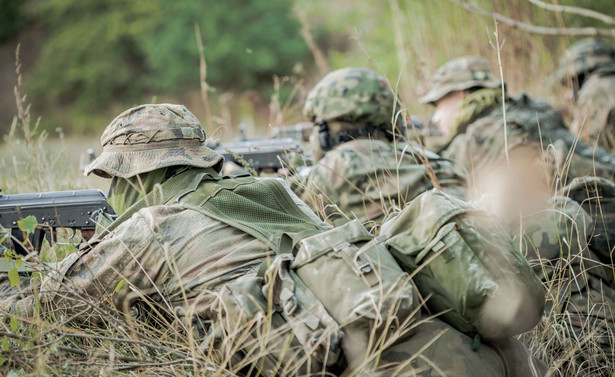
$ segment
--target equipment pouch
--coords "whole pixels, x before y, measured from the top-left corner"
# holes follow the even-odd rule
[[[341,226],[299,241],[292,268],[299,279],[298,284],[306,286],[324,306],[328,312],[343,329],[342,349],[348,360],[359,364],[365,358],[365,352],[373,349],[392,337],[401,337],[409,334],[411,325],[419,316],[417,293],[410,281],[409,276],[404,273],[383,244],[386,235],[373,238],[358,221],[354,220]]]
[[[262,289],[264,295],[269,298],[274,310],[281,314],[293,331],[295,336],[304,348],[306,353],[309,354],[324,365],[331,366],[339,361],[341,353],[340,345],[343,335],[338,324],[329,314],[323,305],[301,281],[290,267],[294,259],[292,254],[280,254],[274,260],[265,273],[265,284]]]
[[[323,342],[314,335],[325,335],[323,326],[318,327],[322,332],[309,332],[307,327],[313,324],[307,308],[299,308],[293,313],[290,306],[276,307],[282,303],[287,303],[288,291],[286,271],[287,263],[282,262],[271,266],[270,270],[266,272],[267,285],[263,286],[263,278],[252,276],[245,276],[227,284],[222,288],[214,305],[213,313],[220,313],[220,317],[214,320],[215,325],[208,342],[219,342],[227,337],[223,332],[241,337],[241,351],[234,348],[227,351],[240,353],[241,355],[232,359],[239,363],[246,359],[261,359],[263,364],[257,363],[261,375],[324,375],[327,369],[323,363],[335,364],[339,357],[339,346],[335,346],[339,339],[335,337],[341,335],[334,326],[332,331],[328,332],[330,343]],[[277,311],[271,313],[268,309],[272,304]],[[225,347],[227,344],[219,344],[216,348]],[[237,348],[237,343],[229,346]],[[266,296],[264,292],[273,293]],[[327,350],[325,345],[331,345]],[[301,299],[302,304],[306,301]]]
[[[433,313],[442,313],[441,318],[459,330],[472,336],[478,334],[487,339],[500,339],[523,332],[534,326],[540,318],[544,307],[544,289],[525,259],[516,249],[511,238],[499,224],[497,220],[473,206],[435,189],[419,196],[382,227],[382,232],[389,232],[393,235],[387,242],[391,252],[412,278],[423,296],[428,297],[427,306]]]

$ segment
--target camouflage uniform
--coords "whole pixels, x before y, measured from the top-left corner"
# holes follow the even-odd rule
[[[110,223],[100,220],[96,237],[76,253],[71,254],[40,283],[38,301],[43,307],[50,305],[54,311],[65,310],[79,319],[90,321],[104,316],[107,311],[117,308],[194,337],[201,347],[220,346],[222,354],[238,354],[224,366],[233,367],[241,362],[242,352],[253,352],[257,348],[266,353],[263,374],[271,374],[267,369],[281,366],[280,375],[318,375],[341,372],[343,358],[324,366],[296,342],[296,328],[275,324],[283,319],[275,312],[270,319],[278,334],[263,345],[260,338],[245,349],[225,341],[225,334],[241,331],[249,318],[253,326],[267,322],[265,290],[259,268],[279,250],[288,235],[297,230],[317,236],[331,229],[276,180],[257,180],[252,177],[227,178],[219,175],[221,156],[203,146],[206,136],[195,117],[183,106],[163,104],[138,106],[118,116],[108,127],[102,137],[104,147],[101,156],[86,168],[86,172],[113,178],[110,197],[116,203],[124,202],[118,219]],[[499,354],[486,350],[480,354],[465,350],[464,357],[456,357],[453,364],[458,367],[457,376],[478,375],[471,370],[483,370],[485,363],[502,363]],[[15,289],[5,291],[6,281],[1,281],[0,309],[31,315],[36,306],[34,295],[15,294]],[[422,327],[421,336],[411,337],[412,345],[420,348],[431,343],[430,327]],[[276,195],[263,196],[250,185],[255,182],[282,188]],[[278,230],[279,237],[257,237],[247,228],[239,225],[251,223],[268,234],[267,229]],[[450,359],[450,355],[436,354],[435,366]],[[271,207],[282,197],[288,212]],[[407,320],[396,308],[392,315],[400,324]],[[243,184],[246,188],[239,202],[235,188]],[[466,337],[452,329],[445,339]],[[337,276],[321,279],[327,290]],[[248,318],[242,317],[241,307],[253,309]],[[434,370],[430,364],[422,366],[425,374]],[[235,214],[238,225],[224,220]],[[396,292],[396,305],[405,305]],[[414,290],[406,279],[404,289]],[[365,240],[370,241],[370,235],[363,229]],[[262,360],[259,353],[247,355]],[[315,326],[311,320],[302,326]],[[315,333],[310,339],[319,340]]]
[[[188,331],[206,346],[214,339],[216,345],[224,348],[223,333],[216,326],[227,323],[219,320],[229,305],[224,298],[231,295],[229,283],[248,297],[258,300],[263,279],[256,274],[263,261],[274,256],[271,246],[243,231],[161,195],[166,183],[197,173],[205,177],[218,177],[223,160],[222,156],[205,147],[206,136],[197,119],[183,106],[164,104],[160,105],[143,105],[126,111],[113,120],[102,135],[103,153],[87,167],[86,172],[113,178],[110,196],[116,203],[125,202],[110,232],[102,218],[97,230],[98,236],[76,253],[71,254],[41,282],[39,299],[42,304],[65,310],[84,320],[96,319],[98,310],[109,310],[113,308],[147,318],[149,313],[165,313],[160,321],[182,332]],[[0,303],[2,309],[31,315],[35,307],[34,295],[14,294],[14,289],[6,295],[3,288]],[[305,223],[317,229],[328,229],[295,195],[295,207]],[[292,335],[281,331],[279,342],[284,343]],[[312,371],[319,371],[322,366],[312,363]],[[239,327],[240,321],[237,317],[230,325]],[[179,187],[185,190],[194,179]],[[272,350],[283,347],[269,344]]]
[[[581,143],[575,144],[574,138],[565,130],[565,124],[560,114],[546,104],[535,101],[524,95],[514,98],[505,97],[506,123],[503,118],[501,89],[485,87],[474,81],[468,82],[468,74],[458,74],[460,67],[474,66],[466,60],[476,59],[476,66],[483,59],[466,57],[453,60],[441,67],[434,76],[434,84],[446,87],[433,89],[421,101],[433,103],[452,90],[453,77],[441,83],[446,70],[453,76],[457,74],[466,87],[475,89],[461,102],[452,127],[451,139],[446,142],[440,151],[443,156],[453,159],[470,177],[470,196],[475,198],[474,189],[480,194],[490,190],[497,185],[502,186],[502,199],[509,201],[495,210],[508,225],[509,232],[519,238],[520,214],[526,257],[535,263],[536,270],[549,287],[557,286],[550,300],[562,317],[575,318],[569,325],[578,334],[589,331],[596,331],[602,339],[603,350],[607,355],[611,352],[613,343],[613,312],[615,296],[612,287],[613,276],[612,249],[596,242],[593,247],[587,244],[594,232],[604,238],[605,229],[594,225],[597,210],[593,208],[593,219],[574,201],[561,197],[548,197],[553,185],[571,183],[576,176],[596,175],[612,178],[614,169],[613,156],[604,150],[592,149]],[[595,202],[595,194],[577,198],[583,203]],[[555,184],[544,178],[557,170]],[[567,162],[567,156],[574,147],[574,156]],[[509,163],[505,159],[505,149],[508,149]]]
[[[557,172],[561,181],[567,182],[578,176],[597,175],[611,179],[615,173],[615,157],[601,148],[594,149],[581,142],[577,142],[567,131],[565,123],[561,115],[545,103],[535,101],[523,94],[515,98],[505,96],[506,122],[503,120],[502,92],[493,77],[484,59],[475,57],[463,57],[449,61],[437,70],[432,79],[433,87],[420,101],[424,103],[433,103],[451,92],[459,90],[472,90],[459,106],[453,123],[450,127],[450,137],[446,140],[437,139],[433,142],[428,141],[428,146],[432,145],[444,157],[453,159],[460,168],[468,172],[469,177],[487,165],[500,164],[504,161],[505,142],[509,152],[522,145],[526,150],[534,149],[538,152],[542,151],[551,164],[551,169]],[[504,130],[506,124],[506,139]]]
[[[374,225],[380,224],[389,213],[400,208],[423,192],[437,186],[454,195],[463,198],[465,194],[463,177],[455,173],[450,162],[414,144],[393,140],[395,132],[398,136],[403,126],[403,115],[394,113],[399,110],[399,103],[384,77],[373,71],[357,68],[346,68],[332,72],[322,79],[309,94],[304,107],[304,114],[315,123],[312,139],[313,154],[318,159],[307,179],[302,197],[315,211],[329,217],[341,213],[364,222],[370,221]],[[322,129],[328,122],[338,122],[342,124],[340,133],[323,135]],[[324,137],[330,138],[329,146],[321,147],[328,141],[318,142]],[[391,123],[396,116],[395,128]]]
[[[525,216],[522,220],[524,249],[527,253],[526,257],[552,293],[547,303],[548,316],[560,330],[562,342],[567,338],[587,339],[591,333],[591,341],[579,344],[579,355],[590,355],[590,360],[583,360],[587,369],[599,373],[608,360],[612,360],[615,353],[615,288],[614,283],[615,271],[612,260],[606,260],[603,250],[596,250],[589,241],[596,235],[596,239],[602,239],[604,234],[597,235],[596,230],[603,230],[593,224],[598,216],[590,216],[576,201],[564,196],[554,196],[550,202],[550,208]],[[586,186],[591,187],[593,178],[585,178],[562,190],[580,200]],[[584,207],[590,209],[592,200],[585,200]],[[511,224],[511,233],[516,228],[519,233],[519,224]]]
[[[597,141],[597,145],[615,153],[615,48],[604,41],[593,39],[584,39],[571,46],[560,60],[560,67],[558,75],[563,84],[572,85],[575,95],[575,106],[573,112],[573,118],[570,129],[573,134],[578,136],[591,146]]]
[[[461,198],[465,197],[463,176],[455,173],[450,162],[414,144],[394,141],[394,134],[399,134],[401,117],[394,117],[399,102],[384,78],[371,70],[355,68],[347,68],[331,72],[309,93],[303,112],[315,125],[311,141],[313,154],[318,159],[308,177],[302,198],[317,211],[322,210],[327,217],[339,212],[354,218],[379,224],[386,215],[399,209],[423,192],[437,184],[450,194]],[[534,363],[537,376],[545,373],[545,365],[534,359],[521,344],[511,339],[481,345],[478,352],[473,352],[471,338],[438,319],[432,319],[418,326],[413,336],[388,348],[382,353],[380,365],[375,371],[365,372],[369,375],[409,373],[420,376],[432,376],[443,370],[447,376],[490,376],[503,375],[512,376],[533,375],[525,368]],[[331,134],[329,126],[338,123],[340,130],[337,134]]]

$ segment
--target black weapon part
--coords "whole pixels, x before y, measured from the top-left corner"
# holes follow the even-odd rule
[[[112,218],[116,216],[104,193],[99,190],[76,190],[74,191],[64,191],[6,195],[0,195],[0,226],[5,229],[10,230],[12,238],[16,239],[20,243],[13,243],[16,251],[20,254],[28,254],[22,245],[25,240],[24,233],[19,229],[18,221],[22,220],[29,216],[34,216],[39,224],[36,229],[30,236],[29,240],[35,250],[40,251],[45,233],[53,232],[57,228],[65,228],[87,230],[96,228],[95,220],[101,212],[109,214]]]

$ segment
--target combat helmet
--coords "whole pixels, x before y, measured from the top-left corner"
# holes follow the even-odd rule
[[[575,43],[567,49],[564,55],[560,58],[557,76],[561,81],[565,81],[568,76],[575,76],[582,80],[585,75],[591,74],[594,71],[603,67],[615,65],[615,47],[600,39],[586,38]]]
[[[85,168],[85,175],[92,173],[105,178],[118,177],[127,178],[143,173],[170,166],[184,165],[204,168],[213,167],[218,171],[222,169],[223,157],[204,145],[207,137],[197,118],[184,105],[164,104],[145,104],[126,110],[114,119],[107,127],[100,138],[103,149],[102,154]]]
[[[383,76],[372,70],[364,68],[344,68],[330,72],[308,93],[302,113],[313,122],[330,121],[346,122],[352,124],[370,124],[376,127],[383,127],[390,126],[393,118],[397,119],[398,127],[404,124],[403,116],[394,113],[400,110],[399,99],[394,93],[388,82]]]
[[[437,69],[431,78],[431,90],[418,100],[422,103],[426,103],[433,104],[450,93],[456,91],[465,90],[476,87],[483,88],[496,88],[501,86],[501,81],[493,76],[488,63],[483,57],[464,56],[449,61]]]

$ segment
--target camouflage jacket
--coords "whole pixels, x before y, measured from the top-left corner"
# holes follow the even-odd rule
[[[603,68],[591,74],[578,93],[577,103],[573,113],[573,120],[570,127],[573,134],[578,134],[580,138],[589,145],[593,145],[597,140],[597,145],[615,153],[615,65],[608,68]]]
[[[615,287],[614,282],[615,272],[612,257],[604,258],[605,250],[597,249],[588,242],[604,231],[594,224],[593,218],[603,220],[591,215],[572,199],[562,196],[553,196],[543,209],[523,217],[522,223],[523,233],[521,240],[528,260],[536,273],[551,290],[547,311],[557,313],[553,318],[563,321],[561,326],[562,338],[573,336],[581,337],[591,331],[593,340],[609,356],[615,349]],[[519,233],[519,222],[510,224],[510,234]],[[597,357],[587,364],[602,363],[600,353],[593,350]],[[584,206],[590,201],[585,201]]]
[[[503,112],[500,89],[484,89],[473,93],[465,99],[461,106],[455,127],[456,135],[438,152],[444,157],[454,160],[458,167],[467,172],[469,177],[473,177],[475,173],[488,166],[502,163],[505,159],[505,150],[511,151],[519,147],[525,147],[538,152],[550,165],[551,174],[556,174],[559,179],[565,182],[571,181],[574,177],[590,175],[602,176],[611,179],[615,174],[615,156],[600,148],[593,148],[576,139],[568,132],[562,116],[555,110],[545,103],[535,101],[523,94],[518,97],[506,99],[506,134],[504,130]]]
[[[423,192],[434,187],[434,180],[446,191],[460,198],[465,198],[465,178],[454,172],[451,162],[415,145],[403,143],[392,143],[384,140],[358,139],[353,141],[339,144],[325,154],[313,168],[308,176],[305,189],[301,197],[317,213],[323,214],[327,217],[341,213],[364,222],[371,221],[379,225],[389,213],[400,208]]]
[[[220,191],[224,192],[254,179],[229,179],[219,176],[203,182],[215,182],[206,189],[199,186],[201,177],[212,177],[206,170],[192,169],[177,176],[174,185],[151,191],[147,196],[124,212],[103,234],[63,260],[41,283],[39,300],[43,303],[90,317],[87,300],[74,299],[86,297],[102,307],[115,308],[125,312],[142,303],[161,306],[160,311],[170,313],[179,328],[189,328],[195,319],[215,320],[216,312],[211,310],[221,288],[237,279],[254,279],[263,260],[274,255],[272,248],[275,243],[257,239],[249,233],[197,209],[174,199],[174,195],[190,193],[195,200],[213,200]],[[290,228],[294,222],[316,231],[330,228],[312,213],[309,208],[286,188],[291,196],[285,203],[294,209],[294,214],[279,215],[266,225],[274,230]],[[34,297],[26,297],[21,300],[17,297],[0,297],[1,309],[31,313],[34,307]],[[225,206],[223,212],[250,212],[250,206],[261,208],[266,199],[245,198],[238,209],[228,207],[238,203],[230,203],[225,198],[216,200],[216,205]],[[268,206],[268,211],[254,211],[266,218],[276,214],[276,210]],[[160,198],[158,193],[163,191],[165,196]],[[210,192],[212,186],[218,190]]]
[[[184,324],[190,322],[193,316],[209,317],[208,313],[219,289],[228,282],[243,276],[254,276],[263,259],[274,254],[267,245],[244,232],[190,209],[177,205],[162,204],[141,209],[122,223],[107,236],[92,243],[78,252],[71,254],[60,263],[58,270],[50,274],[41,284],[40,301],[61,307],[70,306],[72,311],[79,311],[85,303],[76,304],[57,292],[67,291],[96,300],[101,306],[110,301],[120,310],[130,308],[147,294],[155,302],[162,303],[170,313],[175,313]],[[29,313],[31,301],[28,299],[16,304],[18,309]]]

